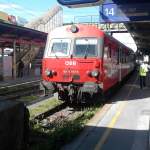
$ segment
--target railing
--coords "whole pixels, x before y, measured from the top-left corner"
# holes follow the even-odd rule
[[[96,26],[102,30],[104,30],[106,32],[127,32],[127,30],[126,26],[122,23],[100,23],[99,20],[99,16],[97,15],[88,15],[86,16],[76,16],[75,15],[73,24],[78,24],[76,23],[85,24],[92,25]]]

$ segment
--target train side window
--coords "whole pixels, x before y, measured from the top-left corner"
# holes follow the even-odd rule
[[[122,63],[124,63],[124,52],[122,48],[120,48],[119,51],[119,55],[120,59],[119,57],[120,60],[118,60]]]
[[[104,58],[108,58],[108,47],[106,45],[104,48]]]
[[[111,58],[111,47],[109,46],[105,46],[104,49],[104,58]]]
[[[117,64],[119,64],[119,57],[120,49],[118,47],[117,52]]]
[[[127,55],[126,57],[126,52],[124,52],[124,63],[126,63],[126,59]]]
[[[109,53],[108,51],[109,54],[110,59],[112,55],[111,45],[109,45]]]
[[[124,51],[124,63],[126,63],[126,53]]]
[[[125,63],[125,51],[122,51],[122,63]]]

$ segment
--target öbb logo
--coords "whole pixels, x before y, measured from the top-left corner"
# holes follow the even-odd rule
[[[70,66],[76,66],[76,61],[65,61],[65,65]]]

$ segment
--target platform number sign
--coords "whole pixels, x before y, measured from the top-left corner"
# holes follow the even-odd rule
[[[106,3],[101,5],[100,8],[100,22],[105,22],[103,23],[110,22],[124,22],[141,21],[146,21],[146,20],[150,21],[150,2],[146,2],[148,3],[144,3],[138,4],[140,3],[130,4],[118,5],[114,3]]]
[[[112,18],[116,16],[117,14],[116,15],[117,6],[115,5],[103,5],[102,10],[103,16],[105,16],[107,18]]]

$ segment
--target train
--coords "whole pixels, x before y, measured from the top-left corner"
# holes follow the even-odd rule
[[[46,91],[51,91],[58,92],[58,97],[59,99],[67,102],[84,103],[88,101],[92,101],[91,98],[96,95],[101,95],[123,81],[134,69],[135,65],[135,55],[133,50],[127,47],[120,42],[115,39],[111,36],[105,33],[96,26],[80,24],[73,24],[59,27],[53,30],[48,36],[47,42],[42,63],[42,84]]]

